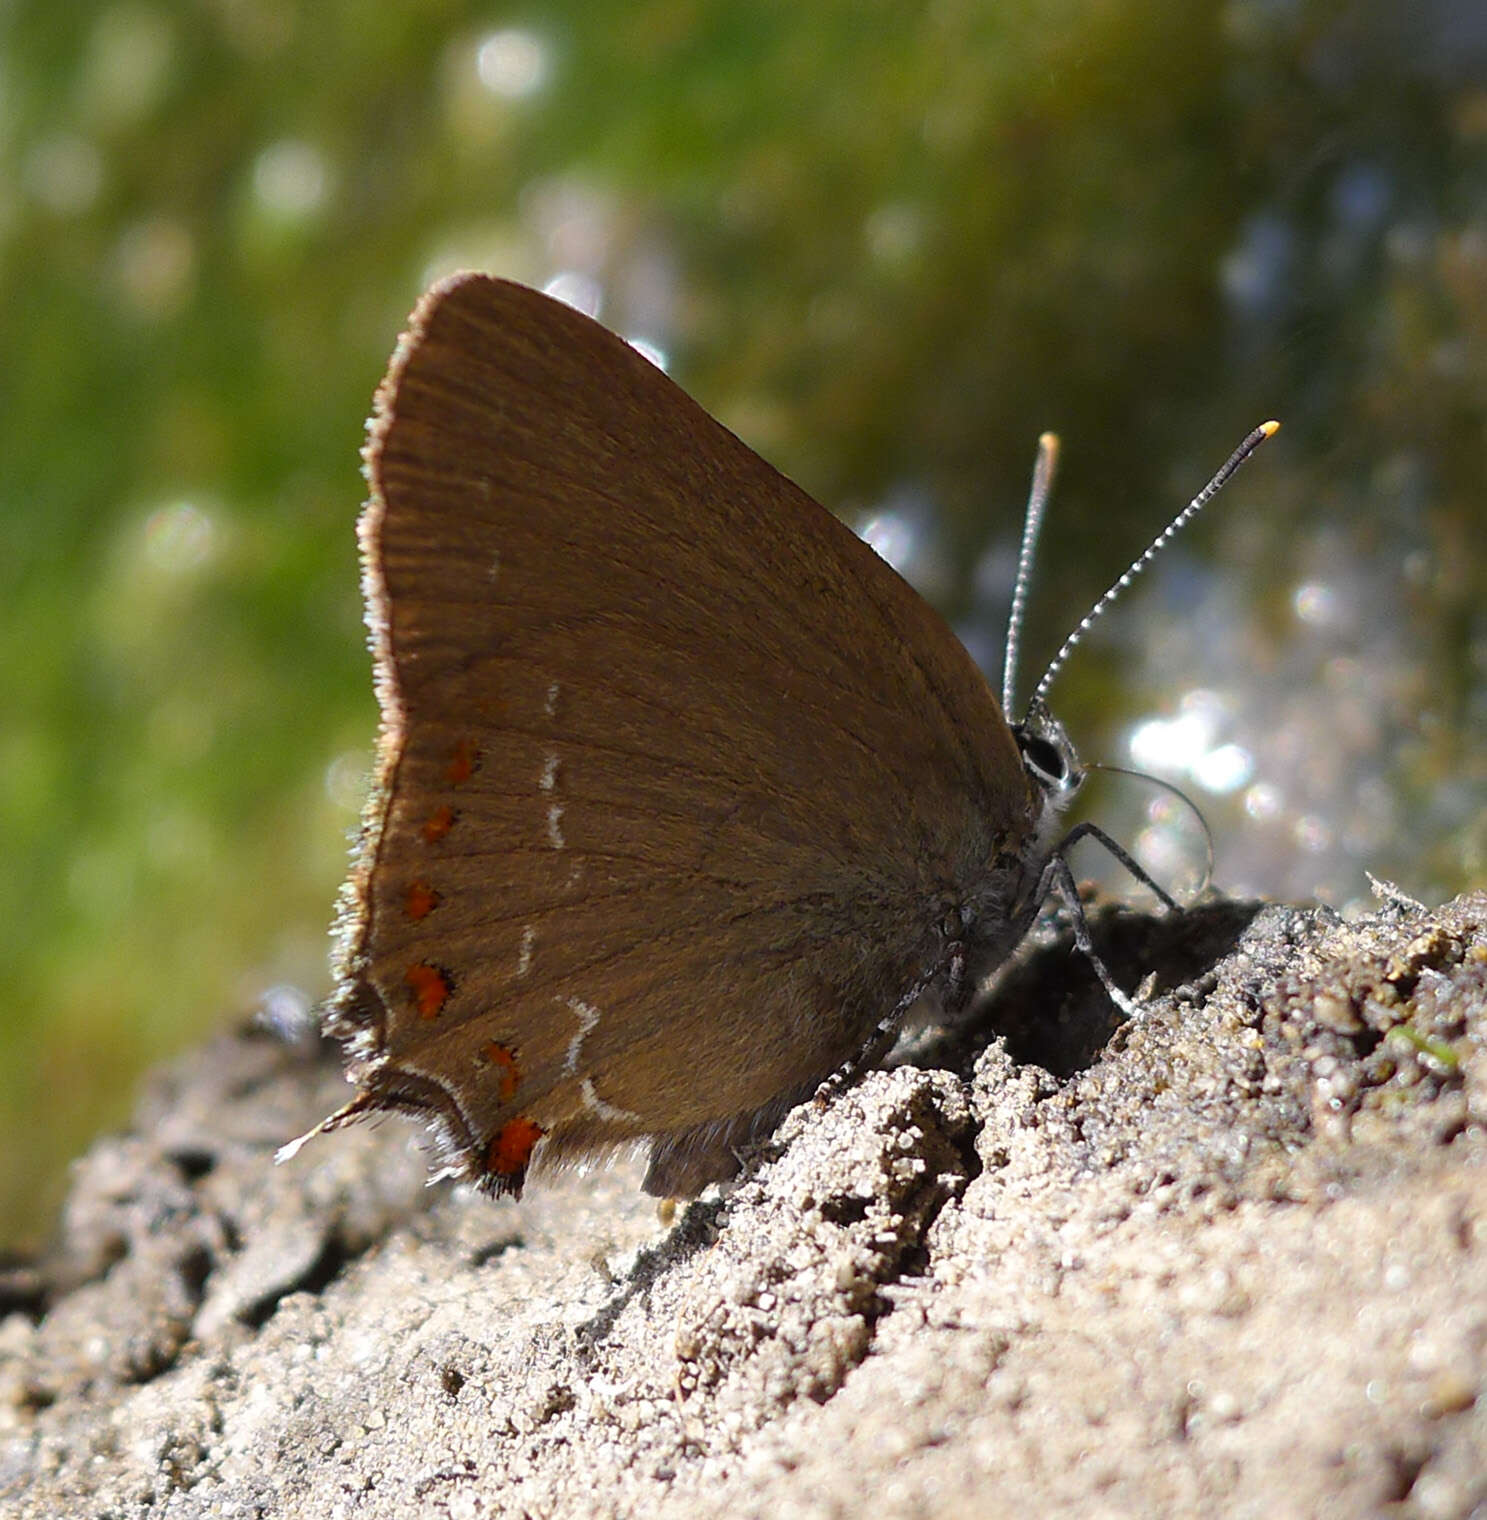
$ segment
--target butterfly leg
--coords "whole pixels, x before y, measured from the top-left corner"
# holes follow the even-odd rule
[[[1091,837],[1103,846],[1134,878],[1153,892],[1165,908],[1172,912],[1178,910],[1179,904],[1122,846],[1096,824],[1089,822],[1083,822],[1074,827],[1063,839],[1054,853],[1054,859],[1062,862],[1071,846],[1083,837]]]

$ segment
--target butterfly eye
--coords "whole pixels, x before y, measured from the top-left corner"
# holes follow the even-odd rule
[[[1061,805],[1080,787],[1085,775],[1064,729],[1040,703],[1030,708],[1027,720],[1012,729],[1026,772],[1049,799]]]
[[[1021,743],[1021,750],[1025,765],[1045,784],[1055,786],[1061,785],[1068,779],[1070,772],[1068,757],[1053,743],[1037,736],[1023,736]]]

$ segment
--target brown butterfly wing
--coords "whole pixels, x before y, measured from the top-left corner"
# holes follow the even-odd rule
[[[395,1104],[428,1110],[459,1170],[515,1192],[539,1138],[544,1160],[652,1135],[671,1149],[656,1190],[693,1191],[727,1163],[705,1152],[848,1058],[941,951],[936,925],[1032,827],[1034,803],[1014,742],[983,678],[938,616],[857,537],[701,410],[656,367],[598,324],[534,290],[481,276],[460,276],[432,290],[415,312],[378,397],[366,453],[372,496],[359,528],[383,722],[376,787],[343,921],[337,1031],[350,1039],[364,1109]]]

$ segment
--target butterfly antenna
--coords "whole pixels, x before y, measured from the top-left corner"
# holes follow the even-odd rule
[[[1002,707],[1005,715],[1014,711],[1015,682],[1022,627],[1037,542],[1057,465],[1059,441],[1053,432],[1043,432],[1038,441],[1038,448],[1025,516],[1023,534],[1005,642]]]
[[[1098,600],[1065,641],[1045,671],[1035,690],[1029,706],[1041,703],[1069,655],[1096,621],[1184,526],[1200,512],[1258,447],[1279,429],[1280,423],[1271,420],[1254,429],[1235,450],[1203,489],[1168,525]]]

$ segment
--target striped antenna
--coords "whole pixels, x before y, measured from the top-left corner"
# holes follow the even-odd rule
[[[1027,597],[1037,542],[1057,465],[1059,439],[1051,432],[1043,432],[1038,441],[1038,448],[1025,516],[1024,529],[1005,641],[1002,707],[1005,716],[1014,710],[1016,669]]]
[[[1065,641],[1043,674],[1029,703],[1029,710],[1043,702],[1051,685],[1072,651],[1081,641],[1089,629],[1184,526],[1200,512],[1258,447],[1279,429],[1280,423],[1271,420],[1254,429],[1235,450],[1203,489],[1168,525],[1098,600]]]

